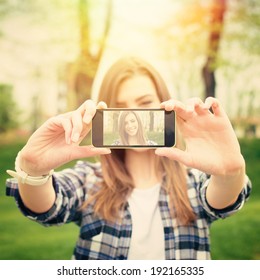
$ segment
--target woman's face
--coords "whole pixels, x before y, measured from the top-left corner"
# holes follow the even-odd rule
[[[130,114],[126,115],[125,120],[125,131],[128,135],[133,137],[134,136],[137,134],[138,128],[138,122],[135,115],[132,113],[128,113]]]
[[[124,81],[120,86],[118,90],[116,103],[116,107],[121,108],[159,108],[161,103],[158,97],[156,89],[154,84],[152,80],[146,75],[137,75]],[[133,152],[142,153],[147,151],[150,149],[142,148],[133,149],[127,150],[128,154],[130,151]]]
[[[139,75],[128,79],[123,82],[122,83],[119,88],[118,91],[116,106],[119,108],[159,108],[161,102],[160,101],[157,95],[156,89],[151,79],[146,75]]]

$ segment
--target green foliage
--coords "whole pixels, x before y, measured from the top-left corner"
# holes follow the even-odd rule
[[[239,42],[241,47],[246,51],[251,54],[260,55],[260,36],[259,31],[260,19],[260,15],[259,11],[260,11],[259,1],[255,0],[241,0],[239,1],[231,1],[230,18],[231,24],[233,24],[233,28],[227,33],[227,39],[232,40]],[[246,31],[247,32],[241,32],[241,28]]]
[[[0,84],[0,133],[5,132],[9,129],[15,128],[18,126],[17,117],[17,113],[18,113],[16,104],[13,100],[12,95],[12,86],[4,84]]]

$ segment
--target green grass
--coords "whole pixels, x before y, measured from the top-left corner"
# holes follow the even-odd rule
[[[61,227],[52,227],[46,228],[25,218],[19,211],[16,206],[13,199],[5,196],[5,181],[8,176],[5,172],[6,169],[12,169],[14,164],[14,160],[17,153],[23,145],[23,143],[12,143],[12,144],[0,146],[0,259],[11,260],[16,259],[20,260],[25,259],[70,259],[77,239],[79,229],[76,225],[72,224],[65,225]],[[247,163],[247,172],[250,177],[254,187],[251,196],[249,200],[241,211],[230,218],[213,223],[211,230],[212,256],[213,259],[260,259],[260,187],[259,189],[260,181],[259,175],[260,171],[260,139],[256,140],[241,140],[241,149]]]
[[[44,227],[37,223],[35,223],[24,217],[17,208],[13,198],[5,196],[5,181],[8,177],[5,171],[7,169],[13,169],[14,165],[14,160],[18,151],[23,147],[24,143],[17,143],[13,144],[0,146],[0,259],[10,260],[39,259],[70,259],[72,255],[74,246],[77,239],[79,228],[74,224],[67,224],[61,227]]]
[[[224,220],[220,220],[214,223],[213,224],[211,229],[212,251],[212,258],[215,259],[250,259],[248,260],[260,259],[260,187],[259,189],[260,183],[260,139],[241,139],[240,142],[242,154],[243,154],[246,161],[247,169],[247,173],[252,183],[253,187],[250,198],[244,206],[244,208],[233,216]]]
[[[213,223],[211,231],[212,243],[212,259],[220,259],[227,260],[231,259],[238,260],[247,260],[260,259],[260,220],[259,216],[260,210],[260,205],[259,200],[252,200],[247,203],[243,209],[232,217]]]

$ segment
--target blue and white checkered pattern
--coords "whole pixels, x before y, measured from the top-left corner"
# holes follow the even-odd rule
[[[86,209],[79,211],[78,209],[87,198],[89,191],[98,191],[102,177],[102,172],[100,163],[92,163],[80,161],[71,169],[66,169],[53,175],[53,183],[56,193],[56,201],[52,208],[46,213],[40,214],[36,214],[32,212],[24,206],[19,195],[18,186],[16,179],[7,179],[7,185],[6,194],[10,196],[14,196],[20,209],[25,216],[46,226],[59,225],[70,222],[76,222],[80,227],[80,234],[73,255],[73,259],[89,259],[93,260],[102,259],[127,259],[131,238],[132,227],[131,218],[128,205],[124,209],[121,219],[114,223],[108,222],[94,214],[93,205],[89,205]],[[235,204],[225,209],[219,210],[212,209],[208,204],[206,200],[206,190],[209,180],[209,176],[195,169],[189,169],[187,179],[188,193],[192,207],[197,216],[196,220],[192,225],[186,226],[182,226],[177,224],[176,220],[171,217],[169,207],[169,198],[163,187],[161,187],[159,201],[159,207],[164,228],[165,250],[165,259],[210,259],[210,249],[209,228],[212,222],[220,218],[225,218],[240,210],[249,196],[251,189],[251,184],[249,180],[245,181],[245,186]]]

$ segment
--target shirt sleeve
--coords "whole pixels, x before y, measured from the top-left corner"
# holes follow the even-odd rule
[[[18,184],[16,179],[8,179],[6,183],[6,195],[14,197],[17,205],[21,212],[30,219],[38,222],[46,226],[55,225],[59,225],[73,221],[78,222],[81,216],[81,212],[79,209],[87,197],[89,190],[95,187],[98,178],[99,168],[94,164],[78,161],[74,168],[69,168],[59,172],[55,172],[52,178],[56,196],[55,204],[47,212],[39,214],[33,212],[24,205],[19,193]]]
[[[198,194],[198,198],[200,203],[209,219],[210,223],[218,219],[223,219],[232,215],[239,211],[243,206],[244,204],[248,199],[251,192],[252,187],[251,182],[247,176],[245,178],[244,186],[237,199],[235,203],[223,209],[215,209],[208,204],[206,197],[206,191],[209,184],[210,178],[210,176],[204,173],[200,172],[198,176],[197,190]]]

